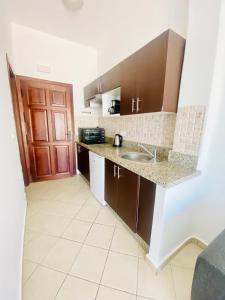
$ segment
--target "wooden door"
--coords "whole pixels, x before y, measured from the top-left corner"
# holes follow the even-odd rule
[[[124,168],[120,167],[119,166],[118,175],[118,214],[129,227],[135,232],[137,231],[137,224],[138,204],[139,181],[139,176],[136,174]]]
[[[85,178],[89,181],[90,181],[90,176],[89,159],[89,150],[87,148],[83,147],[82,146],[77,144],[77,163],[78,169]]]
[[[121,84],[120,79],[121,81],[121,66],[120,64],[116,66],[103,75],[101,77],[101,92],[104,93],[112,90],[119,87]]]
[[[120,114],[123,115],[127,115],[131,114],[136,113],[136,55],[134,54],[129,57],[121,63],[121,95],[120,110]]]
[[[74,147],[73,143],[74,135],[73,112],[73,107],[71,87],[70,85],[51,83],[46,81],[29,79],[21,79],[20,82],[21,93],[24,106],[24,114],[26,129],[27,141],[30,158],[30,171],[32,176],[32,180],[36,181],[61,178],[74,175]]]
[[[112,161],[105,159],[105,200],[112,209],[117,212],[118,200],[117,191],[118,187],[117,172],[117,165],[112,162]]]
[[[140,183],[139,198],[138,219],[137,234],[149,245],[150,243],[151,233],[153,218],[154,208],[155,198],[156,184],[142,177],[140,177]]]
[[[157,112],[162,111],[164,92],[164,88],[166,69],[167,53],[168,35],[168,31],[158,37],[147,45],[137,52],[137,70],[136,89],[137,93],[138,113]]]

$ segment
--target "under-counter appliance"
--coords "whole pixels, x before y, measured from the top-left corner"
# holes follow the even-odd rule
[[[89,156],[90,176],[90,189],[93,194],[98,201],[103,205],[105,206],[106,205],[105,196],[105,161],[104,157],[100,156],[93,152],[89,151]]]
[[[111,115],[120,113],[120,100],[114,100],[110,101],[112,102],[111,106],[108,110],[108,111]]]
[[[122,135],[119,134],[115,134],[113,146],[116,147],[122,147],[123,138]]]
[[[96,127],[94,128],[78,128],[79,140],[84,143],[87,144],[98,144],[105,143],[105,129],[103,128]]]

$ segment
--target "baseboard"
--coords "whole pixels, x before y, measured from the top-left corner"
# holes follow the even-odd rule
[[[181,243],[180,243],[178,247],[177,247],[172,251],[164,258],[160,264],[158,264],[152,260],[148,253],[146,256],[146,260],[154,269],[156,273],[158,272],[166,266],[172,258],[176,256],[178,253],[180,251],[186,246],[190,243],[194,243],[195,244],[203,249],[204,249],[207,247],[207,243],[203,241],[199,238],[195,236],[193,236],[186,239]]]

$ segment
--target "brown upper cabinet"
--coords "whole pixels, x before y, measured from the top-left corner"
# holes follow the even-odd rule
[[[104,93],[119,87],[121,84],[121,77],[120,79],[121,73],[121,66],[120,64],[116,66],[103,75],[101,77],[101,85],[100,83],[101,89],[101,93]]]
[[[176,112],[178,100],[185,44],[185,40],[177,34],[170,30],[168,30],[152,41],[127,59],[121,63],[121,115],[163,111],[168,112]]]
[[[84,93],[85,107],[89,106],[89,100],[95,97],[95,95],[100,93],[101,92],[100,87],[100,80],[98,79],[96,79],[84,88]]]
[[[171,30],[167,30],[142,48],[127,58],[98,79],[89,85],[84,90],[86,104],[88,99],[93,98],[98,93],[103,93],[121,86],[121,115],[125,115],[141,113],[156,112],[176,112],[177,108],[184,53],[185,47],[185,39]]]

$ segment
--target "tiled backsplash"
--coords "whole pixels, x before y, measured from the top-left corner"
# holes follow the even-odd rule
[[[205,115],[206,106],[187,106],[179,108],[177,115],[174,113],[151,113],[134,115],[105,117],[89,116],[77,116],[75,119],[76,131],[78,127],[95,127],[97,126],[105,128],[107,137],[113,137],[117,133],[123,134],[124,140],[133,142],[173,148],[170,156],[171,160],[180,161],[183,159],[188,161],[189,165],[195,165],[196,163],[200,145]],[[183,158],[181,158],[182,154],[184,154]]]
[[[98,123],[98,116],[92,116],[78,115],[80,116],[75,116],[75,127],[76,135],[78,132],[78,127],[84,128],[91,127],[95,127],[99,126]]]
[[[200,146],[202,133],[206,108],[205,106],[186,106],[178,109],[177,118],[175,131],[174,140],[173,151],[178,152],[184,154],[198,156],[199,148]]]
[[[106,136],[113,137],[117,132],[123,135],[125,140],[141,143],[154,145],[166,147],[172,147],[176,120],[176,113],[146,113],[148,114],[130,115],[129,116],[101,117],[99,119],[99,126],[106,128]]]

